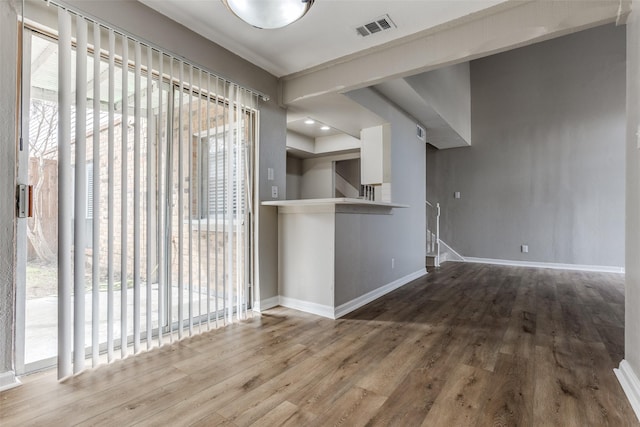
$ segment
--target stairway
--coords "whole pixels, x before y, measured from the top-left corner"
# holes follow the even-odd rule
[[[440,241],[439,237],[440,207],[439,203],[433,204],[426,200],[426,256],[425,265],[428,267],[440,267]]]

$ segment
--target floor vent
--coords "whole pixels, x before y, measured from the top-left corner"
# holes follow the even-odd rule
[[[359,36],[366,37],[371,35],[377,33],[395,28],[397,28],[395,24],[388,15],[384,15],[370,22],[356,28],[356,31]]]

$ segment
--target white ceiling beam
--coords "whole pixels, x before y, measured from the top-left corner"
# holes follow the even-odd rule
[[[363,52],[331,62],[315,68],[285,77],[281,81],[281,104],[288,106],[303,105],[315,98],[329,94],[344,93],[348,91],[377,84],[389,79],[413,75],[443,66],[467,61],[568,34],[626,17],[631,8],[629,0],[539,0],[518,0],[487,9],[491,14],[481,13]]]

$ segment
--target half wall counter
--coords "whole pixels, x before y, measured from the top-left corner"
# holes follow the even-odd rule
[[[379,288],[369,290],[353,282],[363,280],[361,275],[355,277],[349,269],[349,262],[344,258],[355,257],[371,257],[371,262],[378,262],[376,249],[366,245],[367,239],[360,236],[378,232],[375,226],[364,225],[365,221],[359,221],[361,215],[375,215],[379,216],[392,215],[395,209],[410,207],[406,205],[348,198],[328,198],[322,199],[289,200],[261,202],[267,206],[276,206],[278,210],[278,259],[279,305],[334,319],[340,317],[420,276],[407,277]],[[358,231],[358,238],[347,238],[339,231],[345,229],[345,224],[352,224],[363,224],[363,229]]]

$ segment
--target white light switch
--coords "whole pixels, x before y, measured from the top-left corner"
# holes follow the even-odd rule
[[[272,186],[271,194],[272,198],[277,199],[278,197],[278,186]]]
[[[455,192],[454,194],[454,198],[456,199],[460,199],[461,195],[460,196],[460,192]]]
[[[268,173],[268,179],[269,181],[273,181],[274,179],[274,170],[273,168],[269,168],[267,169]]]
[[[524,253],[528,253],[528,245],[523,245],[525,244],[521,245],[521,252]]]

